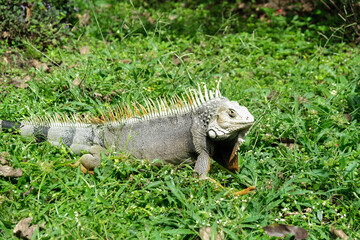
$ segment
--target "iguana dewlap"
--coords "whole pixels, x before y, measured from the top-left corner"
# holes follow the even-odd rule
[[[164,100],[158,100],[156,105],[153,101],[147,101],[147,107],[139,106],[130,112],[127,106],[124,114],[113,114],[107,120],[100,123],[95,123],[83,121],[72,121],[67,117],[62,117],[63,121],[49,117],[42,119],[29,119],[20,123],[0,120],[1,128],[19,128],[21,135],[28,136],[34,135],[40,141],[46,140],[55,145],[65,144],[75,153],[79,154],[83,151],[89,152],[81,157],[82,164],[90,170],[99,165],[102,151],[106,149],[113,151],[126,151],[138,158],[151,160],[160,159],[165,163],[178,164],[186,162],[195,162],[195,171],[204,179],[210,168],[212,158],[226,168],[232,171],[238,171],[237,151],[249,129],[253,124],[254,118],[245,106],[240,106],[236,101],[231,101],[221,95],[218,89],[213,93],[205,88],[203,93],[201,89],[188,92],[182,99],[178,97],[171,100],[169,104]]]

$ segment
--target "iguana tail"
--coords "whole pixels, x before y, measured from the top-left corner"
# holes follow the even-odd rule
[[[20,128],[21,124],[22,123],[14,121],[10,121],[2,120],[0,118],[0,125],[1,129],[0,130],[3,129],[7,129],[12,131],[16,131],[15,130]]]
[[[8,129],[14,132],[18,130],[22,136],[34,136],[38,142],[49,141],[53,145],[59,145],[63,144],[72,149],[73,153],[79,153],[83,150],[88,151],[92,145],[96,145],[105,146],[104,140],[101,127],[91,124],[84,124],[57,122],[31,122],[27,121],[23,122],[0,120],[0,125],[1,129]]]
[[[49,127],[44,125],[45,124],[33,124],[25,123],[14,121],[0,120],[0,124],[1,128],[0,130],[8,130],[12,132],[19,130],[20,134],[24,136],[35,136],[38,142],[41,142],[47,140],[48,136],[48,131]]]

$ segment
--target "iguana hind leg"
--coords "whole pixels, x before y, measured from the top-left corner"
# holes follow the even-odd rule
[[[98,145],[94,145],[92,146],[91,146],[88,152],[80,157],[80,159],[74,164],[70,164],[71,166],[76,167],[80,164],[81,164],[81,170],[83,173],[87,173],[94,174],[93,170],[95,169],[93,168],[100,166],[101,162],[101,155],[102,153],[106,153],[106,149]]]

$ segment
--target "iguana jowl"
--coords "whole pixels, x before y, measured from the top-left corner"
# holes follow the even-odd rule
[[[114,151],[126,151],[138,158],[151,160],[160,159],[165,163],[178,164],[186,162],[195,162],[195,171],[204,179],[210,168],[212,158],[226,168],[232,171],[238,171],[237,151],[249,129],[253,124],[254,118],[245,106],[240,106],[236,101],[231,101],[221,95],[218,89],[214,92],[207,90],[205,85],[203,92],[202,89],[189,91],[184,96],[171,99],[169,105],[167,100],[147,101],[146,107],[134,105],[134,111],[127,110],[122,114],[111,114],[107,121],[96,123],[84,121],[72,121],[66,117],[56,119],[49,117],[41,119],[30,119],[20,123],[0,120],[1,128],[19,128],[22,135],[27,136],[33,135],[39,140],[46,140],[55,145],[65,144],[75,153],[79,154],[84,150],[89,152],[80,158],[82,165],[91,170],[95,167],[100,165],[101,152],[107,149]]]

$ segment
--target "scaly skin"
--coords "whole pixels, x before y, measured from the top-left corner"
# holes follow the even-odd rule
[[[41,123],[30,121],[19,123],[4,121],[0,120],[1,128],[19,128],[22,135],[27,136],[33,135],[40,141],[46,140],[55,145],[63,144],[70,148],[73,152],[79,154],[83,151],[89,152],[79,158],[84,168],[91,171],[101,163],[101,153],[108,149],[112,151],[125,151],[141,159],[159,159],[166,163],[177,165],[183,163],[195,163],[195,170],[199,175],[201,179],[206,179],[211,163],[212,158],[230,171],[238,171],[238,164],[237,151],[254,121],[254,118],[247,109],[236,102],[223,97],[215,97],[204,101],[196,107],[175,113],[169,112],[153,117],[146,117],[115,122],[106,122],[102,124],[61,122]]]

